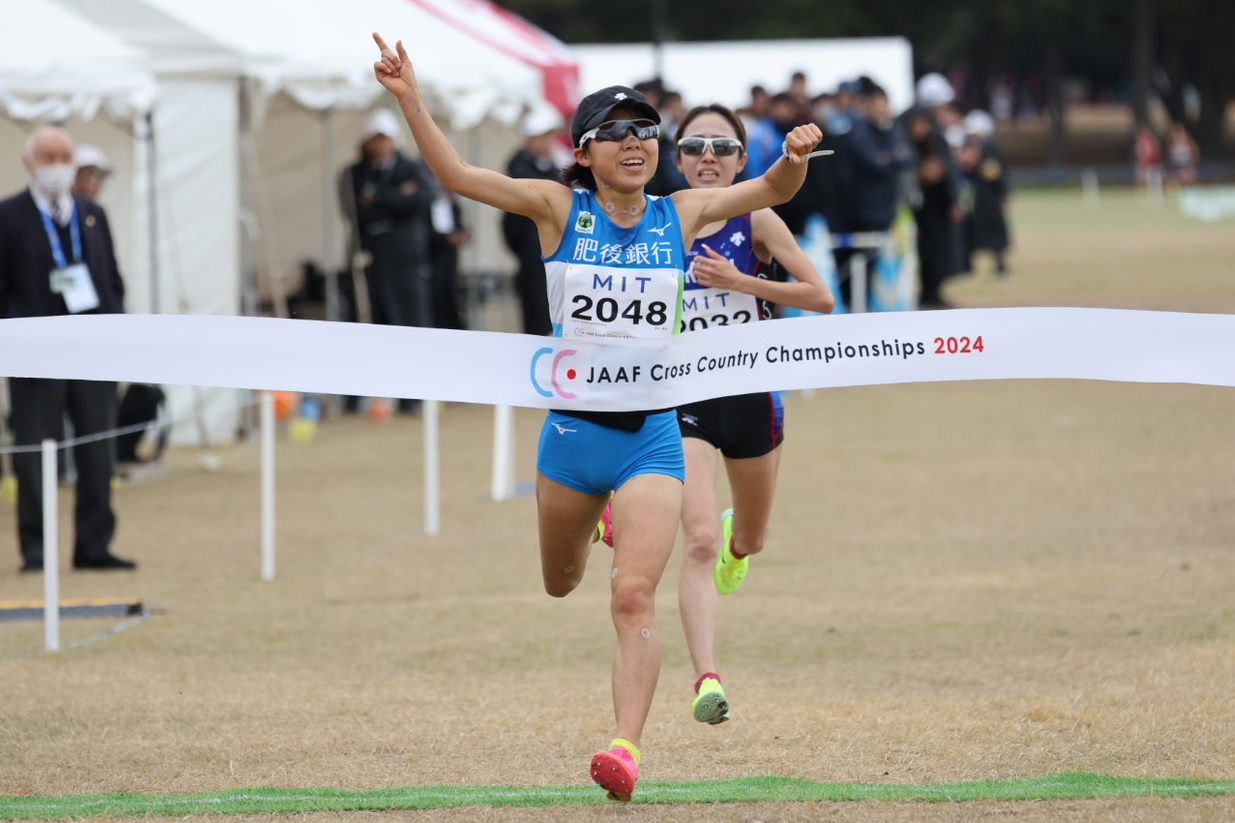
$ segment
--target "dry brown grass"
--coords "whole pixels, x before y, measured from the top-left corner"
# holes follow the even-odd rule
[[[675,562],[658,598],[666,661],[645,739],[647,780],[702,780],[773,774],[821,780],[920,784],[1088,771],[1134,777],[1235,778],[1235,390],[1192,386],[1010,381],[855,388],[789,398],[788,437],[771,541],[741,595],[724,602],[719,653],[736,714],[724,727],[699,727],[688,716],[692,673],[678,626]],[[165,480],[119,489],[120,552],[142,561],[137,575],[65,574],[63,596],[136,595],[157,612],[149,622],[120,635],[57,655],[24,657],[43,643],[38,624],[0,624],[0,795],[128,791],[165,794],[273,785],[362,789],[421,784],[585,784],[587,759],[612,733],[608,673],[612,652],[603,550],[580,590],[560,602],[540,591],[532,501],[487,502],[490,411],[452,405],[445,410],[443,534],[422,536],[420,421],[331,420],[309,445],[282,444],[279,453],[279,575],[271,584],[259,580],[256,447],[233,446],[216,474],[203,472],[192,451],[173,452]],[[1059,195],[1020,197],[1014,275],[1001,282],[986,274],[952,284],[948,296],[963,305],[1093,305],[1235,312],[1234,238],[1228,227],[1202,226],[1109,194],[1095,213]],[[1220,798],[1008,804],[752,804],[640,808],[470,809],[398,815],[419,820],[916,820],[1220,820],[1235,817],[1235,800]],[[0,508],[0,586],[4,597],[41,597],[41,579],[17,576],[12,507]],[[532,478],[539,412],[518,412],[519,478]],[[87,637],[108,623],[65,622],[66,640]]]
[[[470,808],[382,814],[381,820],[412,820],[416,823],[544,823],[548,821],[571,821],[575,823],[647,822],[668,823],[714,823],[720,819],[752,823],[962,823],[1014,820],[1018,823],[1163,823],[1228,823],[1235,812],[1235,803],[1227,798],[1208,798],[1199,800],[1153,799],[1015,803],[904,803],[885,802],[821,803],[744,803],[724,805],[700,804],[669,806],[592,807],[500,809]],[[311,823],[372,823],[376,816],[371,812],[313,814]],[[267,823],[292,820],[289,816],[262,815],[229,817],[228,822]]]

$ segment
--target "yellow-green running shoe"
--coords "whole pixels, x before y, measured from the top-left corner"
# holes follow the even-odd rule
[[[697,696],[693,703],[692,710],[695,721],[717,725],[730,719],[729,705],[722,685],[719,680],[709,677],[704,677],[700,683]]]
[[[749,566],[749,557],[744,557],[740,559],[734,557],[731,550],[732,534],[733,509],[728,509],[722,515],[722,548],[719,554],[714,574],[715,582],[718,592],[722,595],[729,595],[738,591],[747,575]]]

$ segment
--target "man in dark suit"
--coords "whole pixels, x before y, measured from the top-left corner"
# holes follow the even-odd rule
[[[99,205],[70,193],[75,174],[73,141],[67,132],[56,126],[40,126],[27,139],[24,161],[32,179],[29,188],[0,203],[0,318],[123,312],[124,287],[117,267],[107,217]],[[117,395],[114,382],[14,378],[9,381],[13,432],[18,446],[33,446],[48,438],[61,440],[66,413],[79,439],[115,428]],[[117,524],[110,500],[115,443],[107,438],[74,446],[77,473],[73,564],[76,569],[134,569],[137,564],[111,554],[110,547]],[[18,483],[18,529],[23,572],[42,571],[44,560],[41,457],[36,451],[14,454],[14,470]]]

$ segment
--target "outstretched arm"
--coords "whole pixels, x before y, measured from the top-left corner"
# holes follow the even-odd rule
[[[698,231],[709,224],[784,203],[791,199],[801,187],[806,175],[806,157],[823,139],[821,130],[814,123],[793,128],[786,138],[784,155],[759,177],[723,188],[681,190],[672,195],[682,220],[687,243],[692,242]]]
[[[523,215],[533,220],[541,231],[542,244],[548,247],[555,246],[545,232],[560,234],[569,214],[572,196],[569,189],[552,181],[515,179],[491,170],[472,166],[463,160],[433,120],[423,99],[413,67],[401,41],[393,51],[378,33],[372,36],[380,51],[380,59],[373,64],[377,79],[397,100],[424,160],[442,186],[451,192],[505,211]]]

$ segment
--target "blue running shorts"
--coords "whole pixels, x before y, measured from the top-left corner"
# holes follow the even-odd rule
[[[631,478],[643,474],[666,474],[684,482],[685,460],[676,410],[649,414],[638,431],[627,432],[550,411],[540,437],[537,465],[538,471],[548,478],[586,494],[602,495],[618,489]]]

